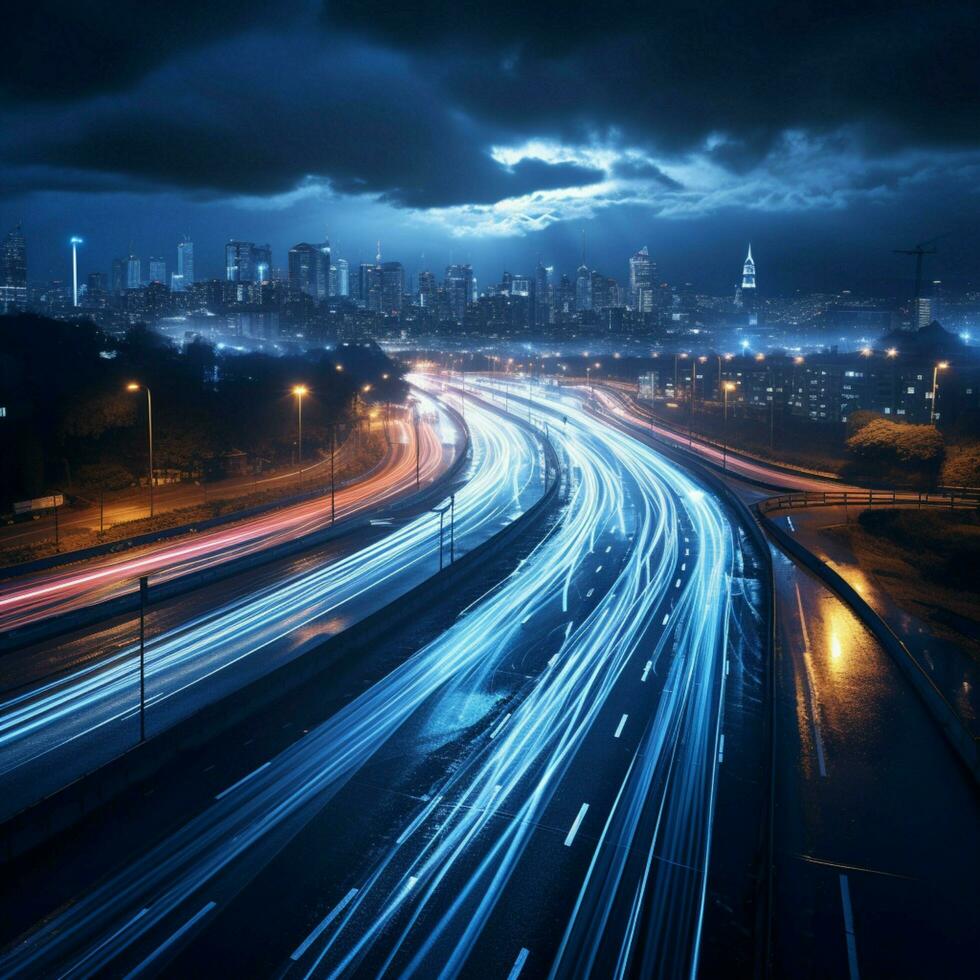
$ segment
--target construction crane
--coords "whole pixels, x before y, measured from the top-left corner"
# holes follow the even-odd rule
[[[915,283],[914,299],[919,300],[921,296],[923,256],[936,253],[935,243],[948,236],[949,232],[917,245],[910,249],[892,250],[897,254],[916,256]]]

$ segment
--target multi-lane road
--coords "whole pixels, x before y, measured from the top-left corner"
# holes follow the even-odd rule
[[[228,526],[151,546],[108,555],[100,559],[0,581],[0,631],[12,630],[128,592],[132,592],[141,576],[150,576],[153,585],[193,574],[331,526],[333,516],[329,491],[329,469],[320,465],[316,477],[327,482],[325,495],[297,504],[279,508]],[[367,477],[337,488],[335,496],[335,520],[343,520],[363,509],[378,507],[416,489],[415,427],[401,419],[390,422],[391,445],[382,462]],[[450,441],[448,446],[431,424],[419,425],[419,478],[427,484],[451,463],[457,447]]]
[[[974,909],[976,795],[920,704],[870,635],[813,579],[774,552],[779,641],[772,706],[766,696],[762,655],[768,597],[746,571],[757,559],[734,509],[650,442],[662,437],[616,396],[471,377],[464,398],[457,385],[418,377],[428,396],[466,413],[473,457],[456,495],[455,543],[462,553],[483,544],[540,499],[545,481],[540,433],[562,461],[558,510],[515,554],[489,552],[466,605],[449,593],[390,638],[217,737],[200,758],[175,762],[117,813],[106,809],[36,862],[28,887],[0,886],[3,975],[494,976],[692,976],[700,967],[745,972],[753,951],[768,955],[775,975],[948,975],[962,967]],[[288,566],[272,568],[159,610],[148,652],[151,720],[157,731],[239,685],[311,650],[361,616],[374,615],[437,571],[436,517],[427,513],[377,528]],[[132,642],[116,638],[113,652],[87,661],[71,636],[61,656],[74,665],[56,685],[29,685],[24,697],[0,706],[0,784],[14,797],[120,730],[129,738],[135,717]],[[736,847],[746,847],[761,882],[769,869],[748,821],[758,820],[769,788],[767,767],[744,748],[775,717],[772,944],[753,947],[751,901],[716,870]],[[741,901],[750,919],[729,952],[705,929]],[[754,469],[741,475],[767,484],[784,473]],[[759,490],[733,483],[749,500]]]
[[[150,847],[112,857],[115,871],[8,950],[0,966],[5,974],[172,969],[176,975],[211,967],[238,974],[284,971],[300,976],[356,972],[511,975],[573,974],[589,963],[596,974],[624,975],[639,970],[687,973],[697,964],[705,906],[719,768],[725,755],[723,707],[729,669],[730,584],[740,544],[718,502],[691,478],[638,441],[590,416],[575,393],[528,402],[512,391],[508,408],[546,429],[563,462],[564,504],[560,519],[511,573],[440,634],[292,742],[241,772],[223,772],[228,784]],[[457,497],[457,536],[465,544],[468,526],[498,524],[524,507],[523,489],[537,478],[537,450],[525,428],[494,406],[496,391],[483,384],[464,406],[474,448],[474,471]],[[214,650],[254,644],[238,623],[278,632],[295,619],[288,585],[271,600],[254,595],[174,644],[164,638],[156,656],[183,658],[182,672],[207,674]],[[386,537],[373,572],[370,555],[358,554],[346,567],[366,591],[404,575],[415,548],[411,524]],[[342,559],[298,586],[304,591],[336,578]]]
[[[975,783],[899,667],[847,605],[811,573],[772,547],[778,632],[775,664],[773,864],[774,877],[771,968],[776,977],[805,971],[812,976],[955,976],[970,973],[977,921],[974,891],[980,872],[980,806]],[[727,466],[731,488],[750,504],[768,495],[757,484],[794,491],[842,490],[846,487],[729,455]],[[618,392],[603,392],[596,400],[597,408],[631,424],[635,431],[650,430],[649,420]],[[694,441],[694,451],[717,466],[722,457],[713,447]],[[687,442],[671,431],[654,428],[652,436],[684,449]],[[974,695],[964,677],[959,698],[969,704]],[[790,534],[797,533],[791,516],[775,516]]]
[[[425,512],[412,518],[386,520],[337,547],[256,570],[164,604],[148,622],[145,663],[145,726],[150,735],[170,726],[209,703],[310,650],[404,594],[439,568],[438,516]],[[129,616],[96,631],[84,630],[4,657],[4,674],[19,685],[0,701],[0,783],[5,787],[0,812],[5,817],[124,751],[139,735],[140,677],[136,625]],[[501,427],[492,412],[470,412],[471,476],[456,497],[454,541],[457,553],[463,553],[519,514],[541,492],[542,482],[536,439],[517,426]],[[457,446],[457,433],[447,413],[439,409],[441,440]],[[44,675],[34,679],[39,663]]]

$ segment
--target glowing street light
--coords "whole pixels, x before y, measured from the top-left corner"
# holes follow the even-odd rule
[[[938,386],[938,375],[940,371],[948,369],[950,364],[946,361],[941,361],[935,365],[933,373],[933,380],[930,409],[930,424],[935,425],[937,416],[936,407],[936,401]]]
[[[77,263],[77,246],[83,243],[83,239],[74,235],[70,240],[72,248],[72,262],[73,284],[73,306],[78,308],[78,286]]]
[[[682,352],[674,354],[674,387],[673,396],[676,400],[678,396],[679,379],[678,374],[678,363],[679,359],[686,359],[689,355],[685,352]]]
[[[309,389],[305,385],[300,384],[293,386],[291,392],[297,399],[298,423],[298,453],[297,460],[300,470],[300,474],[302,477],[302,407],[303,397],[308,393]]]
[[[142,389],[146,391],[147,401],[148,437],[149,483],[149,517],[154,517],[154,478],[153,445],[152,398],[150,388],[135,382],[131,382],[126,385],[126,390],[130,392],[137,392]]]
[[[722,384],[724,403],[723,436],[723,472],[727,471],[727,429],[728,407],[728,399],[729,393],[734,391],[736,387],[734,383],[729,381]]]

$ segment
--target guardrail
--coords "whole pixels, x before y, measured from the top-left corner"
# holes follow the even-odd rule
[[[980,507],[980,491],[943,491],[925,492],[898,490],[870,490],[864,491],[810,491],[780,494],[761,501],[756,505],[762,514],[777,510],[827,506],[852,506],[897,505],[939,507],[951,509],[963,507]]]
[[[766,531],[784,552],[823,581],[851,610],[868,629],[902,672],[921,699],[930,714],[975,780],[980,784],[980,742],[972,733],[967,723],[905,643],[860,594],[837,572],[764,514],[759,504],[755,504],[756,510]]]

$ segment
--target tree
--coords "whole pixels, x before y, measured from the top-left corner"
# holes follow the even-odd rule
[[[941,473],[941,481],[945,486],[958,487],[980,488],[980,443],[974,442],[948,447]]]
[[[884,417],[881,414],[870,410],[862,409],[854,412],[849,415],[846,425],[846,436],[850,437],[854,435],[871,422]]]
[[[847,439],[846,444],[856,463],[852,470],[879,483],[895,485],[934,483],[943,459],[944,445],[941,434],[932,426],[897,423],[878,416],[870,421]]]

